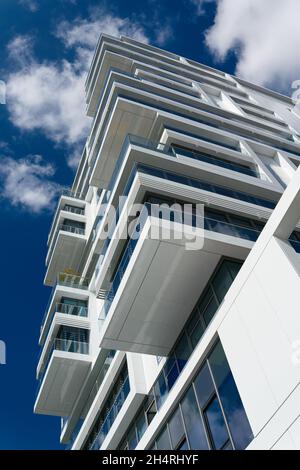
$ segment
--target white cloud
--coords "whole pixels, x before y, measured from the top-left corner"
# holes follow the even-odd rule
[[[155,41],[158,46],[164,46],[169,40],[173,38],[173,31],[170,25],[166,24],[165,26],[161,26],[157,28],[155,36]]]
[[[79,69],[77,64],[64,60],[57,62],[40,62],[36,60],[32,52],[32,38],[17,35],[8,45],[8,51],[11,58],[15,60],[16,70],[9,75],[7,81],[7,104],[10,114],[10,118],[14,125],[25,131],[40,130],[50,139],[57,144],[65,144],[73,146],[83,142],[88,132],[90,121],[85,115],[84,81],[87,66],[85,62]],[[21,57],[21,61],[17,58]]]
[[[124,18],[100,11],[98,11],[93,14],[94,19],[83,19],[79,18],[72,22],[65,21],[59,24],[57,28],[57,36],[62,39],[67,47],[83,47],[93,51],[95,47],[100,34],[101,33],[105,33],[117,37],[121,35],[128,36],[144,43],[148,43],[149,39],[146,34],[144,29],[140,24],[135,22],[128,18]]]
[[[18,3],[26,8],[30,11],[32,12],[36,12],[39,8],[38,1],[36,0],[19,0]]]
[[[190,0],[192,4],[196,7],[196,11],[199,16],[204,15],[205,13],[205,8],[206,4],[214,2],[218,0]]]
[[[300,6],[299,0],[244,0],[240,1],[232,0],[215,0],[217,4],[217,10],[213,25],[206,33],[206,44],[219,60],[225,60],[229,52],[234,51],[237,57],[236,73],[240,76],[254,82],[283,90],[289,90],[292,81],[300,77],[300,64],[299,57],[300,41],[299,28]],[[196,2],[202,7],[205,1]]]
[[[7,199],[11,205],[20,207],[28,211],[35,213],[39,213],[46,209],[52,209],[58,192],[60,189],[59,185],[49,180],[55,173],[53,166],[49,164],[45,164],[41,156],[35,155],[22,159],[16,160],[11,157],[5,156],[1,156],[0,165],[0,179],[2,184],[1,197]]]
[[[59,144],[64,143],[71,146],[76,144],[84,139],[88,132],[90,120],[85,117],[84,78],[83,73],[74,69],[74,65],[64,60],[61,64],[32,62],[29,66],[10,75],[7,84],[7,103],[11,119],[14,125],[25,131],[42,130],[48,138]]]
[[[33,39],[28,36],[16,36],[8,45],[8,52],[14,66],[14,70],[7,78],[7,105],[12,123],[22,130],[27,132],[37,130],[42,132],[57,145],[66,144],[69,148],[71,156],[67,159],[71,167],[75,165],[77,155],[81,152],[83,144],[88,134],[91,120],[85,116],[85,107],[84,84],[86,76],[99,36],[101,32],[116,36],[125,35],[146,43],[149,41],[144,28],[137,22],[97,10],[87,19],[78,18],[72,22],[63,21],[57,27],[55,34],[64,44],[64,46],[74,52],[74,60],[46,61],[38,61],[33,54]],[[166,26],[153,31],[153,35],[157,37],[157,42],[161,44],[171,36],[171,29]]]
[[[32,61],[33,53],[33,38],[28,35],[17,35],[8,43],[7,48],[8,55],[10,59],[16,64],[20,66],[25,66]]]

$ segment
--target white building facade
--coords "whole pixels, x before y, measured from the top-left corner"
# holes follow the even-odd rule
[[[80,161],[72,188],[61,195],[49,235],[45,282],[52,290],[42,324],[40,337],[41,353],[37,368],[37,377],[40,382],[34,409],[38,413],[61,417],[61,441],[69,449],[109,450],[122,449],[192,450],[227,449],[300,449],[300,317],[299,313],[300,271],[300,148],[300,120],[291,99],[175,54],[122,37],[118,39],[101,35],[86,82],[87,113],[92,119],[91,130]],[[176,218],[186,206],[191,218]],[[134,211],[136,203],[147,210]]]

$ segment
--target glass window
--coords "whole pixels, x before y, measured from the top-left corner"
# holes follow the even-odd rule
[[[147,428],[146,418],[144,410],[142,410],[142,411],[138,417],[137,418],[136,423],[136,427],[138,438],[139,441]]]
[[[199,320],[200,314],[197,306],[196,306],[193,311],[187,323],[185,328],[186,328],[188,335],[190,335],[194,329]]]
[[[128,437],[128,449],[130,450],[134,450],[136,448],[138,440],[137,442],[137,438],[136,435],[135,426],[132,431],[130,433]]]
[[[241,268],[242,264],[242,262],[239,262],[229,261],[228,260],[225,262],[228,270],[232,278],[232,280],[234,280],[238,273]]]
[[[154,397],[153,398],[153,399],[148,406],[146,410],[146,417],[148,425],[150,424],[157,412]]]
[[[204,312],[203,313],[203,317],[206,328],[207,327],[213,318],[219,306],[215,298],[213,297],[212,297]]]
[[[216,450],[222,449],[228,441],[229,437],[223,415],[221,409],[220,405],[216,396],[215,396],[207,407],[204,412],[208,425],[213,445]]]
[[[145,171],[147,174],[158,177],[164,177],[164,175],[162,171],[153,167],[145,167],[141,165],[142,166],[138,166],[137,170]]]
[[[202,300],[199,305],[199,310],[201,313],[203,317],[205,325],[205,327],[209,324],[219,306],[213,294],[211,287],[209,287]]]
[[[253,435],[237,388],[235,382],[224,353],[221,343],[219,342],[214,349],[209,358],[209,362],[218,390],[224,411],[233,440],[236,449],[245,449],[253,438]]]
[[[223,263],[220,267],[214,278],[212,282],[213,287],[219,302],[221,303],[222,302],[232,283],[232,278],[227,268],[227,267],[226,263]]]
[[[178,367],[177,362],[174,362],[172,369],[168,372],[168,375],[166,375],[167,386],[168,390],[171,390],[178,377],[180,372],[179,371]]]
[[[176,449],[179,444],[185,436],[185,433],[182,420],[181,413],[179,408],[178,407],[176,411],[173,415],[169,422],[169,429],[171,440],[173,450],[174,449]]]
[[[228,222],[227,219],[226,215],[218,212],[213,211],[209,209],[205,208],[205,216],[208,218],[213,220],[214,221],[221,221]]]
[[[189,450],[188,444],[186,439],[184,439],[179,445],[176,449],[176,450],[180,451]]]
[[[197,345],[205,330],[205,328],[201,319],[200,317],[193,331],[190,336],[191,342],[194,349],[196,345]]]
[[[191,348],[187,337],[185,331],[184,333],[176,346],[175,353],[178,365],[180,371],[183,369],[189,358],[191,354]]]
[[[230,441],[228,441],[228,443],[221,449],[224,450],[233,450],[233,449],[232,445]]]
[[[200,415],[193,388],[190,387],[181,404],[182,413],[185,425],[190,446],[191,450],[205,450],[209,449],[206,437],[202,420]]]
[[[168,392],[166,383],[165,378],[163,372],[159,377],[155,384],[154,389],[155,394],[156,398],[157,406],[159,409],[161,405],[162,405],[166,398]]]
[[[170,450],[172,449],[170,441],[167,427],[166,426],[163,432],[162,432],[156,442],[157,449],[160,450]]]
[[[187,178],[185,178],[185,177],[175,173],[166,173],[167,179],[172,180],[170,181],[176,182],[182,184],[188,184]]]
[[[253,227],[250,220],[246,219],[242,217],[236,216],[231,214],[229,215],[230,221],[230,223],[243,227],[246,227],[253,228]]]
[[[206,362],[196,377],[194,383],[195,388],[199,404],[201,408],[204,408],[215,392],[213,383],[209,369]]]

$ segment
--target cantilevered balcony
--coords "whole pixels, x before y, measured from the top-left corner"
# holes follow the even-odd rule
[[[68,322],[66,324],[74,324],[74,326],[86,326],[86,322],[88,317],[88,309],[89,293],[88,291],[89,279],[71,274],[63,273],[59,273],[57,276],[56,282],[53,288],[43,317],[40,335],[39,344],[42,345],[45,341],[52,326],[53,322],[60,324],[63,320]]]
[[[74,323],[69,323],[65,319],[61,319],[57,322],[54,322],[51,327],[44,346],[41,352],[40,358],[37,369],[37,377],[39,380],[39,387],[34,409],[35,413],[47,414],[59,416],[67,416],[69,415],[76,400],[89,370],[91,362],[91,358],[89,354],[89,332],[87,322],[85,325],[81,322],[80,327],[73,327]],[[64,317],[73,316],[63,312]]]
[[[84,209],[70,204],[64,204],[62,208],[57,213],[54,220],[54,224],[51,229],[48,242],[48,251],[46,259],[47,270],[44,282],[47,285],[53,285],[57,274],[66,269],[76,271],[87,239],[86,228],[86,219]]]
[[[130,239],[114,270],[114,274],[105,298],[101,318],[106,318],[102,328],[100,347],[166,356],[180,332],[195,303],[222,256],[245,259],[260,233],[259,225],[257,229],[243,221],[236,224],[228,222],[227,217],[206,211],[203,221],[203,229],[193,227],[188,224],[164,220],[163,215],[155,216],[151,210],[151,215],[140,221],[141,227],[139,237]],[[187,239],[193,239],[200,249],[187,249]],[[162,230],[170,230],[169,240],[160,235]],[[106,252],[107,260],[110,255],[111,247]],[[152,233],[160,233],[159,237],[153,238]],[[104,259],[102,270],[107,266]],[[106,283],[102,274],[103,281],[101,287]]]

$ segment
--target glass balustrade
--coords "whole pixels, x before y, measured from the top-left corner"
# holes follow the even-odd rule
[[[115,399],[114,403],[105,416],[102,424],[99,431],[93,441],[89,446],[89,450],[99,450],[101,447],[116,418],[120,411],[130,391],[129,377],[127,377],[119,392]]]
[[[148,166],[143,164],[139,164],[133,168],[122,193],[125,198],[128,195],[133,183],[135,177],[138,172],[154,176],[190,186],[195,188],[240,200],[249,203],[272,209],[276,207],[276,202],[258,197],[244,192],[234,190],[229,188],[208,183],[198,179],[191,178],[157,168]],[[134,144],[142,145],[146,148],[153,148],[153,143],[142,138],[137,138],[132,136],[128,136],[123,146],[123,149],[120,155],[120,160],[117,164],[106,193],[103,200],[103,204],[109,204],[112,196],[112,191],[115,185],[129,143]],[[96,277],[98,276],[103,260],[111,241],[115,227],[119,220],[121,209],[118,205],[116,212],[114,223],[109,230],[105,241],[103,245],[99,256],[99,260],[96,267]],[[173,148],[167,145],[161,144],[155,144],[155,150],[176,158],[176,154]],[[100,231],[104,217],[104,215],[99,218],[97,225],[97,231]]]
[[[48,316],[50,307],[52,302],[53,296],[57,287],[57,286],[68,287],[74,288],[82,290],[87,290],[89,286],[90,279],[73,274],[67,273],[59,273],[57,276],[56,282],[52,289],[49,299],[42,321],[41,332],[45,325],[46,320]],[[64,304],[67,306],[59,307],[65,309],[65,311],[60,313],[66,313],[70,314],[71,308],[76,306]],[[86,307],[86,317],[88,314],[87,307],[81,306],[82,309],[80,311],[81,313],[85,312]],[[64,303],[55,303],[55,308],[56,306]],[[74,307],[73,312],[77,311]],[[57,311],[54,308],[53,311]],[[83,314],[79,316],[84,316]]]
[[[227,214],[215,212],[211,217],[205,215],[202,221],[203,226],[205,230],[211,231],[231,236],[240,238],[254,242],[256,241],[260,233],[259,225],[255,228],[251,228],[251,226],[245,226],[247,219],[240,217],[241,225],[231,223],[226,220]],[[117,292],[138,240],[138,237],[130,238],[116,270],[115,274],[105,298],[102,313],[106,317]],[[137,222],[139,226],[139,232],[140,234],[146,220],[145,213],[143,213],[141,217]],[[170,214],[175,212],[171,211],[159,212],[159,218],[170,218]],[[196,224],[196,216],[192,216],[190,223],[194,227],[201,226],[198,221]],[[145,203],[148,215],[151,215],[151,204]],[[182,212],[178,212],[178,220],[181,215],[182,217]],[[212,210],[208,213],[212,214]]]

